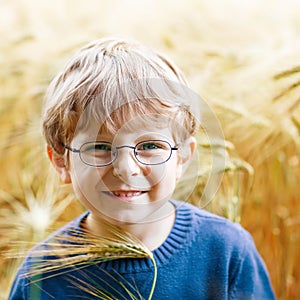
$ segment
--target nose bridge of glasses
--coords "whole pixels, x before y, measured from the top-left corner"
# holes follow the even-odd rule
[[[115,149],[117,150],[125,148],[131,148],[129,149],[135,150],[135,146],[125,145],[121,145],[123,146],[116,146]]]
[[[135,146],[127,145],[123,145],[119,146],[115,146],[115,149],[117,153],[116,154],[118,155],[116,155],[120,160],[120,156],[122,156],[121,152],[118,150],[121,150],[125,148],[130,148],[124,153],[126,156],[126,153],[130,155],[132,158],[136,160],[136,150],[135,152],[136,147]],[[133,150],[133,154],[131,151],[129,150]]]

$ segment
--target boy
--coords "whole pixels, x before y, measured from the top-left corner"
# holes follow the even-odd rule
[[[55,233],[43,243],[35,247],[26,258],[17,275],[12,287],[9,299],[149,299],[264,299],[275,299],[265,266],[256,250],[250,235],[238,225],[183,202],[170,200],[176,184],[194,153],[196,145],[194,135],[197,129],[196,117],[187,105],[191,99],[183,75],[167,58],[134,42],[112,38],[96,41],[81,49],[49,86],[43,116],[43,126],[48,155],[63,182],[72,184],[75,194],[88,211]],[[113,243],[119,235],[119,228],[137,238],[151,251],[148,257],[126,258],[126,241],[123,253],[111,260],[83,264],[77,263],[83,253],[78,250],[85,246],[88,252],[94,244],[89,241],[106,237]],[[71,260],[75,261],[60,269],[60,264]],[[35,257],[38,252],[42,253],[40,260]],[[72,249],[68,256],[63,249]],[[103,256],[111,256],[110,251]],[[52,268],[42,268],[43,264]],[[40,267],[41,271],[33,274]],[[53,262],[58,262],[55,268]]]

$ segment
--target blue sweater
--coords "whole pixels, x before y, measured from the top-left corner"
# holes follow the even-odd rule
[[[259,300],[268,299],[275,299],[264,263],[259,255],[249,234],[239,225],[183,202],[176,202],[176,218],[173,228],[165,242],[153,252],[157,265],[158,273],[153,300],[168,299],[204,299],[240,299],[244,300],[251,299]],[[94,291],[99,297],[101,289],[114,295],[111,299],[134,299],[129,297],[130,291],[138,299],[147,299],[150,292],[153,280],[153,264],[148,258],[132,259],[120,259],[89,266],[81,269],[75,269],[70,272],[58,275],[53,274],[47,279],[34,279],[32,283],[24,274],[31,264],[31,258],[29,255],[21,266],[15,279],[10,293],[9,300],[41,299],[45,300],[62,299],[103,299],[90,294]],[[57,232],[52,237],[63,232],[67,234],[69,229],[75,227],[79,229],[81,222],[88,215],[88,211]],[[83,282],[85,287],[89,289],[89,293],[82,288]],[[115,281],[123,282],[122,286]]]

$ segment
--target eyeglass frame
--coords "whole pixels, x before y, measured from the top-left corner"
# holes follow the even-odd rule
[[[145,140],[138,143],[134,146],[127,145],[117,146],[114,144],[110,142],[104,141],[86,142],[81,145],[79,149],[71,147],[62,143],[62,146],[68,150],[74,153],[78,153],[81,161],[86,165],[93,167],[103,167],[108,166],[114,163],[118,156],[118,149],[129,148],[133,150],[134,150],[134,156],[136,160],[140,163],[144,165],[151,165],[149,166],[156,165],[160,165],[165,163],[170,160],[171,157],[173,152],[179,150],[179,147],[175,145],[175,146],[172,147],[170,143],[167,141],[158,139],[152,140]],[[81,149],[84,145],[88,144],[92,144],[90,143],[104,143],[109,144],[113,146],[116,154],[111,162],[104,164],[99,164],[97,165],[88,163],[83,160],[81,154]],[[139,160],[139,159],[136,152],[136,147],[140,144],[144,143],[146,142],[164,142],[169,145],[170,149],[170,154],[168,158],[164,161],[160,163],[154,163],[156,164],[149,163],[145,163]]]

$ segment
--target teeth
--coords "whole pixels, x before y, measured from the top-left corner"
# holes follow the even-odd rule
[[[137,191],[135,192],[112,192],[115,196],[120,197],[132,197],[140,195],[143,192]]]

